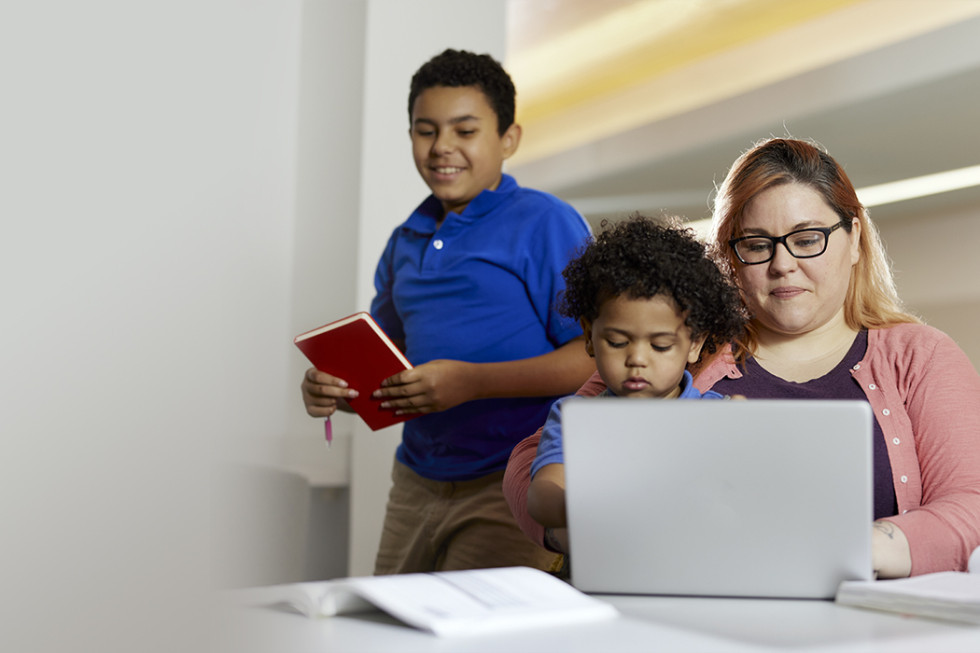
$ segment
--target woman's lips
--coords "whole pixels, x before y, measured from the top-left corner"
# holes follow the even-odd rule
[[[779,299],[789,299],[804,293],[804,289],[797,287],[777,287],[769,293]]]

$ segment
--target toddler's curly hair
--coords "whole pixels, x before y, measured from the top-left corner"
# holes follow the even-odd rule
[[[686,312],[686,324],[691,330],[692,339],[706,336],[703,352],[712,353],[720,346],[741,336],[747,320],[747,314],[735,285],[719,268],[707,246],[676,218],[668,217],[655,219],[634,213],[627,219],[613,223],[603,220],[599,234],[589,241],[563,271],[566,288],[560,295],[558,309],[563,315],[579,320],[596,321],[603,302],[621,295],[636,299],[645,299],[660,295],[671,298],[682,312]]]

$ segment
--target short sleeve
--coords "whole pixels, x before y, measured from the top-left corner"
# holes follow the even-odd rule
[[[561,422],[561,405],[566,398],[555,401],[552,405],[537,448],[537,453],[530,472],[532,480],[540,469],[549,464],[563,464],[563,448]]]
[[[377,266],[374,279],[375,295],[371,303],[370,311],[373,318],[392,340],[405,340],[404,328],[395,308],[393,297],[393,260],[399,232],[397,229],[389,239]]]
[[[588,224],[574,208],[556,199],[549,204],[549,214],[539,219],[539,227],[532,232],[533,241],[528,249],[529,253],[526,262],[525,277],[531,301],[551,343],[558,347],[581,335],[583,331],[577,322],[558,313],[557,308],[559,293],[564,290],[564,279],[562,273],[570,261],[587,242],[591,234]]]

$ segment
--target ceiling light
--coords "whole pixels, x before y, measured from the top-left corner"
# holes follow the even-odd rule
[[[858,197],[865,207],[878,206],[918,198],[980,185],[980,165],[968,167],[866,187],[857,190]]]

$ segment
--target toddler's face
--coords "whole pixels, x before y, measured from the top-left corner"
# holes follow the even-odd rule
[[[679,387],[686,365],[697,361],[703,341],[692,342],[689,329],[684,322],[684,315],[679,312],[673,300],[662,295],[642,300],[622,295],[606,301],[601,305],[598,318],[592,323],[583,323],[589,353],[595,357],[598,371],[604,382],[619,397],[671,398],[680,395]]]

